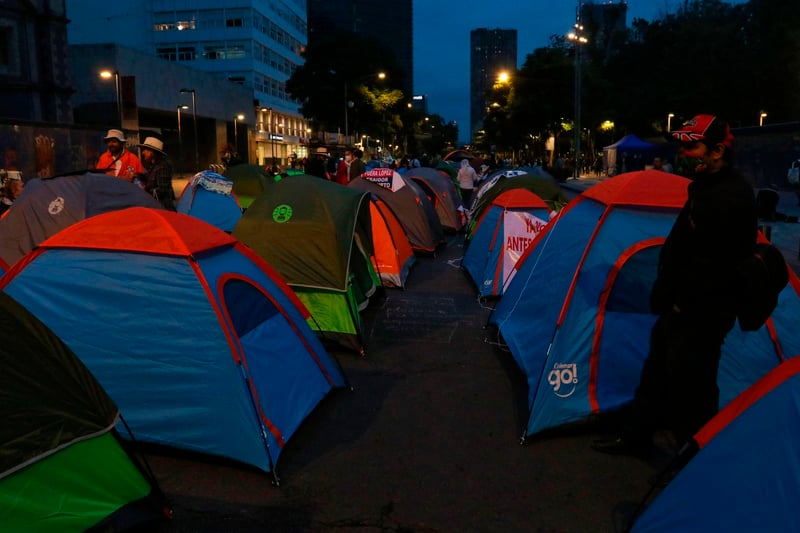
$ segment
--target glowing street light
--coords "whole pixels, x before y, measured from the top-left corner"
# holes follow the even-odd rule
[[[578,21],[574,25],[574,30],[567,35],[567,39],[573,42],[575,51],[574,60],[575,79],[574,96],[575,115],[574,134],[575,153],[574,168],[574,180],[579,177],[582,163],[581,158],[580,136],[581,128],[581,72],[582,46],[588,43],[588,39],[583,33],[584,28]]]
[[[182,132],[181,115],[182,111],[190,109],[186,104],[177,106],[177,120],[179,143],[179,156],[178,158],[179,162],[183,163],[183,151]]]
[[[192,89],[183,88],[179,90],[179,94],[191,94],[192,105],[193,125],[194,129],[195,149],[195,171],[199,171],[199,137],[197,127],[196,104],[196,91]]]
[[[243,114],[239,114],[234,117],[234,126],[235,140],[234,144],[236,148],[236,149],[238,153],[239,148],[238,143],[238,122],[244,120],[245,116]]]
[[[767,117],[767,113],[766,113],[762,111],[760,114],[759,119],[759,126],[762,127],[764,118]]]
[[[119,71],[103,70],[99,72],[99,76],[103,79],[109,79],[114,78],[115,85],[116,105],[117,113],[119,120],[119,129],[123,129],[122,103],[121,100],[121,85]]]
[[[666,130],[668,134],[671,130],[671,119],[675,116],[673,113],[669,113],[667,116],[667,125]]]

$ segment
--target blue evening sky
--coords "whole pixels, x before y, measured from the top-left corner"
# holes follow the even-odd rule
[[[470,31],[477,28],[517,30],[517,51],[518,67],[523,64],[528,54],[549,44],[551,35],[557,34],[564,35],[571,30],[576,18],[578,0],[413,0],[414,44],[414,93],[428,95],[428,111],[442,116],[446,123],[455,120],[459,126],[459,136],[462,141],[469,136],[469,79]],[[628,0],[627,22],[629,26],[635,17],[653,21],[667,13],[674,13],[684,0]],[[595,3],[619,3],[619,0],[595,0]],[[735,0],[728,3],[740,3],[745,0]]]

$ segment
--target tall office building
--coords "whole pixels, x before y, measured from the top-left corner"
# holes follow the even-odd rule
[[[403,92],[410,97],[413,95],[413,35],[412,0],[394,0],[390,3],[380,0],[308,0],[308,44],[323,41],[336,32],[350,31],[375,40],[393,51],[398,65],[404,70],[406,75],[403,85]]]
[[[488,104],[486,97],[487,92],[492,86],[501,71],[515,72],[517,68],[517,30],[491,29],[481,28],[470,31],[470,135],[473,140],[477,131],[481,129]]]
[[[109,2],[105,0],[67,0],[67,11],[71,22],[68,27],[69,44],[115,43],[199,70],[208,72],[252,90],[255,107],[256,127],[255,137],[258,160],[262,161],[278,148],[278,158],[285,161],[290,153],[297,151],[306,133],[307,124],[300,113],[298,104],[286,94],[285,84],[295,68],[303,63],[301,52],[307,43],[306,0],[279,0],[267,2],[252,0],[206,0],[191,2],[187,0],[150,0],[146,2]]]

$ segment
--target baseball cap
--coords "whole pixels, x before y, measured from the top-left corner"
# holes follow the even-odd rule
[[[671,136],[681,142],[688,143],[696,141],[701,141],[706,144],[713,145],[720,143],[727,147],[731,147],[733,143],[734,137],[731,132],[728,123],[716,116],[707,114],[702,114],[694,117],[683,124],[680,129],[671,132]]]

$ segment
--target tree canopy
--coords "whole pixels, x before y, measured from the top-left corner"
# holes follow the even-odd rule
[[[667,114],[674,113],[673,126],[699,113],[711,113],[724,117],[734,126],[756,125],[762,112],[767,112],[771,122],[793,121],[800,117],[800,13],[796,3],[773,0],[753,0],[735,6],[719,0],[686,0],[680,10],[653,21],[635,19],[627,31],[599,44],[593,41],[590,26],[587,45],[575,45],[555,35],[548,46],[533,51],[513,78],[511,91],[495,87],[488,101],[505,98],[504,105],[487,113],[484,144],[501,146],[506,150],[519,150],[531,146],[531,140],[547,132],[558,136],[573,127],[574,116],[575,52],[581,46],[582,111],[581,123],[590,138],[601,133],[601,124],[613,122],[616,138],[630,132],[645,137],[665,134]]]

